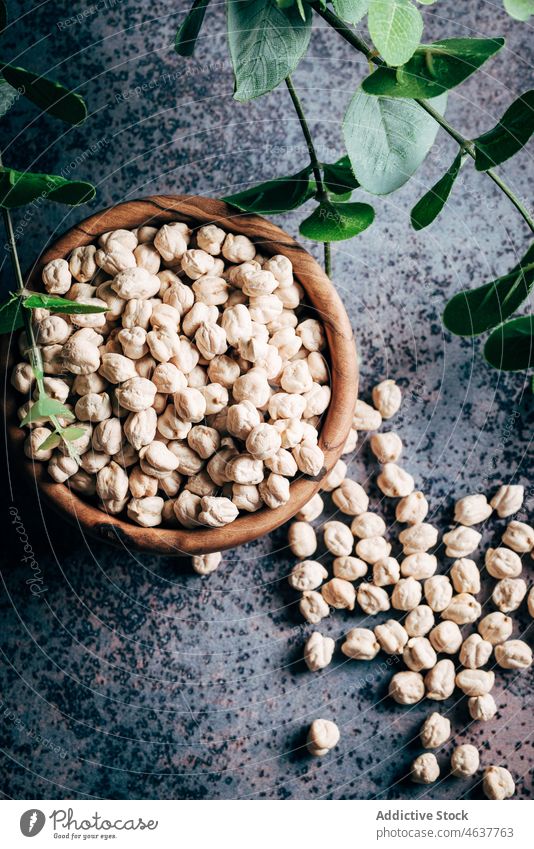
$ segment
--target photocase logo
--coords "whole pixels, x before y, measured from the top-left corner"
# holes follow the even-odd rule
[[[23,835],[27,837],[32,837],[38,834],[44,827],[46,819],[44,813],[37,809],[30,809],[22,814],[20,821],[20,829]]]

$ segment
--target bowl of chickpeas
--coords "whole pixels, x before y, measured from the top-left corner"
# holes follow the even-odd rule
[[[55,315],[52,310],[37,310],[32,319],[42,358],[46,393],[66,406],[80,436],[68,444],[53,444],[50,422],[38,418],[22,429],[20,423],[38,397],[24,336],[4,340],[3,360],[10,372],[12,390],[6,393],[4,410],[10,454],[36,483],[45,502],[88,534],[138,550],[168,555],[216,553],[262,536],[289,520],[312,498],[339,459],[350,434],[358,386],[357,358],[350,322],[334,286],[311,255],[279,227],[259,216],[240,213],[221,201],[193,196],[156,196],[117,205],[89,217],[56,240],[35,263],[27,281],[28,288],[97,307],[99,312]]]

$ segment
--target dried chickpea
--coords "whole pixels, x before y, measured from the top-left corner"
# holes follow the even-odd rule
[[[348,632],[341,646],[341,651],[348,657],[355,660],[371,660],[378,654],[380,647],[372,630],[364,628],[354,628]]]
[[[496,704],[493,696],[489,693],[481,696],[470,697],[468,700],[468,707],[470,715],[473,720],[488,721],[493,718],[497,710]]]
[[[399,436],[394,432],[374,433],[370,440],[370,449],[380,464],[390,463],[396,463],[402,452],[403,445]]]
[[[422,588],[420,583],[413,578],[410,577],[406,578],[402,578],[394,585],[391,600],[392,607],[398,610],[411,611],[420,604],[422,593]]]
[[[411,777],[414,782],[420,784],[430,784],[434,782],[439,778],[440,772],[439,766],[436,758],[433,753],[428,752],[417,757],[412,764]]]
[[[420,673],[411,671],[403,671],[395,674],[390,681],[389,690],[389,695],[399,704],[407,705],[408,704],[414,704],[422,699],[425,693],[425,687],[423,677]]]
[[[501,580],[496,584],[492,594],[492,601],[499,610],[504,613],[508,613],[518,609],[526,595],[527,591],[527,586],[525,581],[520,578],[506,578]]]
[[[321,592],[324,599],[330,606],[336,609],[344,609],[353,610],[355,606],[356,596],[356,590],[351,582],[336,577],[321,586]]]
[[[368,567],[364,561],[352,556],[343,555],[335,558],[333,562],[333,573],[336,578],[340,578],[349,581],[355,581],[364,576],[367,572]]]
[[[524,487],[520,485],[502,485],[490,501],[491,507],[495,510],[500,518],[506,518],[520,510],[523,504],[524,492]]]
[[[500,644],[495,647],[495,657],[498,665],[505,669],[524,669],[529,668],[532,664],[532,650],[528,644],[521,640],[509,640]]]
[[[455,670],[453,662],[447,658],[439,661],[435,666],[426,673],[424,680],[426,691],[426,698],[433,700],[444,700],[450,697],[454,691],[455,683]]]
[[[460,661],[463,666],[470,669],[477,669],[485,665],[488,661],[493,651],[493,647],[491,643],[483,639],[480,635],[475,633],[466,638],[462,644],[459,656]]]
[[[310,754],[317,757],[321,757],[325,755],[338,744],[340,737],[339,729],[336,724],[328,720],[318,719],[313,721],[308,732],[307,743],[307,747]]]
[[[408,613],[404,621],[406,631],[410,637],[421,636],[425,636],[433,628],[435,621],[433,611],[426,605],[419,605]]]
[[[485,521],[491,515],[493,508],[488,504],[486,496],[482,494],[477,494],[464,497],[455,503],[454,521],[465,526],[471,526]]]
[[[451,774],[457,777],[469,777],[475,774],[479,770],[480,759],[478,750],[475,746],[468,744],[463,744],[456,747],[453,751],[451,757]]]
[[[310,671],[318,671],[327,667],[331,662],[335,646],[335,642],[332,638],[321,635],[319,632],[313,632],[306,642],[304,649],[304,659],[307,666]]]
[[[324,580],[328,577],[328,572],[322,564],[317,561],[309,560],[305,560],[294,566],[288,579],[290,586],[294,589],[302,592],[310,590],[314,590],[321,585]]]
[[[411,475],[394,463],[387,463],[383,465],[381,473],[377,476],[377,485],[385,496],[395,498],[408,496],[414,489],[414,481]]]
[[[424,748],[431,749],[440,748],[449,738],[451,734],[451,724],[449,719],[441,714],[434,712],[426,718],[420,732],[421,743]]]
[[[386,611],[390,609],[390,601],[386,592],[383,588],[377,587],[372,584],[368,584],[362,583],[357,590],[357,601],[362,610],[369,615],[375,615],[382,611]]]
[[[487,615],[480,620],[478,624],[478,631],[482,638],[495,646],[506,641],[512,635],[513,625],[511,618],[500,612],[494,612]]]
[[[449,654],[456,654],[462,643],[462,635],[458,625],[450,621],[444,621],[433,627],[429,634],[429,638],[432,645],[437,652]]]
[[[525,523],[513,520],[508,525],[502,537],[503,543],[515,552],[522,553],[530,552],[534,547],[534,529]]]
[[[484,772],[483,785],[484,793],[488,799],[495,800],[502,800],[510,798],[515,794],[515,783],[512,776],[508,770],[503,767],[497,766],[491,766],[486,768]]]
[[[404,627],[396,620],[390,619],[384,623],[375,627],[374,632],[376,638],[382,650],[389,654],[402,654],[404,647],[408,641],[408,635]]]
[[[429,507],[428,503],[424,495],[421,491],[414,491],[402,498],[401,498],[396,507],[396,518],[398,522],[409,524],[411,525],[423,522],[428,513]]]

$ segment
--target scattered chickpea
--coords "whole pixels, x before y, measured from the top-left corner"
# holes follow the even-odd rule
[[[483,787],[484,793],[488,799],[495,800],[502,800],[513,797],[515,791],[515,783],[511,774],[508,770],[503,767],[497,766],[489,766],[484,770]]]
[[[317,631],[312,633],[306,642],[304,649],[304,659],[309,670],[312,671],[318,671],[327,667],[331,662],[335,646],[335,642],[332,638],[324,636]]]
[[[475,746],[468,744],[463,744],[456,747],[453,751],[451,757],[451,774],[457,777],[464,778],[472,776],[479,770],[480,758],[478,750]]]
[[[307,745],[309,753],[314,756],[321,757],[325,755],[338,744],[340,737],[340,733],[336,724],[329,720],[321,719],[317,719],[312,722],[308,732]]]
[[[431,749],[440,748],[449,738],[451,734],[451,724],[448,718],[437,712],[433,712],[426,719],[421,729],[420,733],[421,743],[424,748]]]
[[[417,757],[412,763],[411,778],[415,783],[424,784],[430,784],[434,782],[439,778],[440,772],[439,765],[435,756],[433,753],[427,752]]]
[[[490,501],[491,507],[495,510],[500,518],[506,518],[520,510],[523,504],[524,492],[524,487],[520,485],[502,485]]]

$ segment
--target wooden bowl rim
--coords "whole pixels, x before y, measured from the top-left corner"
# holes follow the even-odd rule
[[[129,229],[142,225],[177,220],[185,221],[193,228],[212,222],[229,232],[242,233],[252,239],[262,253],[287,255],[293,263],[295,277],[304,288],[308,301],[318,313],[325,327],[330,357],[332,400],[322,423],[319,443],[325,454],[325,470],[316,479],[302,476],[291,484],[291,498],[287,504],[274,510],[263,508],[256,512],[240,516],[235,522],[222,528],[205,529],[163,528],[145,528],[105,512],[84,500],[66,485],[54,483],[48,476],[44,463],[27,460],[23,451],[25,435],[17,424],[15,391],[5,385],[3,399],[6,436],[14,457],[26,477],[37,485],[46,503],[58,513],[91,535],[128,548],[163,555],[199,554],[225,550],[249,542],[274,530],[294,516],[320,488],[322,479],[339,458],[351,426],[358,385],[358,363],[351,325],[345,309],[335,288],[315,259],[285,231],[263,217],[239,212],[222,201],[194,195],[160,195],[124,202],[95,213],[68,230],[51,244],[34,264],[27,279],[29,288],[40,288],[42,268],[50,259],[67,256],[75,246],[92,243],[102,233],[122,227]],[[11,336],[2,339],[2,355],[6,370],[6,384],[11,363],[15,358]]]

